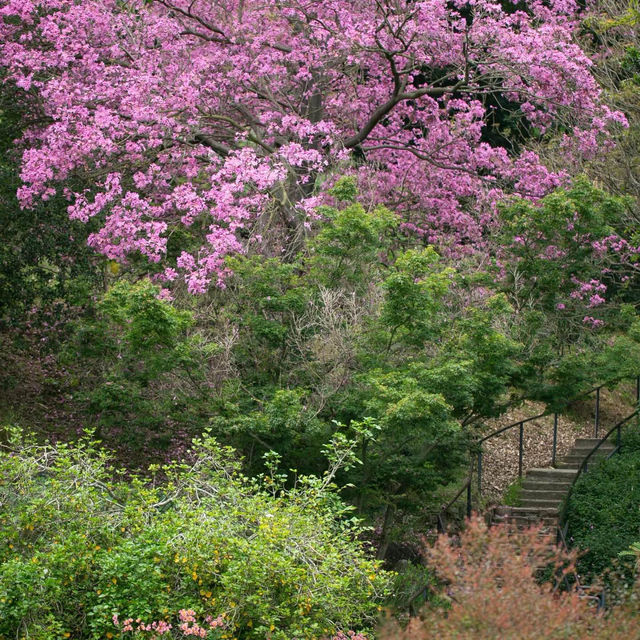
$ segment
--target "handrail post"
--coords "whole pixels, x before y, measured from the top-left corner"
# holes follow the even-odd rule
[[[554,414],[553,441],[552,460],[552,467],[556,466],[557,439],[558,425],[558,414],[556,411]]]
[[[472,508],[471,499],[472,489],[471,491],[472,484],[471,479],[470,477],[467,487],[467,503],[466,507],[467,511],[467,517],[470,518],[471,516]]]
[[[518,475],[519,473],[519,478],[522,478],[523,472],[523,439],[524,429],[523,422],[519,422],[519,470]]]
[[[482,446],[480,443],[480,447],[478,453],[477,465],[478,481],[477,479],[478,492],[481,497],[482,493],[482,463],[483,457]]]
[[[595,436],[597,439],[599,430],[600,408],[600,387],[596,391],[596,397],[595,420]]]

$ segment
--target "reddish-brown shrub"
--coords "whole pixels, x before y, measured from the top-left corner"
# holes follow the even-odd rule
[[[480,518],[473,518],[459,539],[441,536],[427,553],[429,562],[445,585],[442,595],[449,603],[449,608],[428,607],[404,629],[389,624],[381,636],[388,640],[424,640],[432,638],[440,640],[527,639],[635,639],[640,638],[640,615],[629,609],[616,611],[606,616],[599,614],[587,599],[581,598],[575,590],[563,591],[559,589],[559,582],[564,574],[571,573],[575,556],[563,552],[553,544],[554,540],[535,528],[517,532],[503,525],[489,528]],[[548,581],[540,583],[540,570],[550,577]]]

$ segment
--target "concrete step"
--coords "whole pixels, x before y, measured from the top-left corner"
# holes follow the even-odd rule
[[[513,507],[511,512],[515,515],[519,515],[533,517],[543,519],[557,517],[559,511],[557,506],[541,507],[530,507],[523,506],[519,507]]]
[[[524,489],[520,493],[519,500],[540,499],[554,499],[561,500],[566,496],[567,492],[564,488],[558,489],[555,485],[551,485],[546,490]]]
[[[583,461],[582,459],[578,461],[574,460],[564,461],[558,464],[558,469],[571,469],[576,470],[582,465]],[[605,458],[599,457],[592,457],[588,463],[588,467],[590,468],[599,464]]]
[[[494,523],[509,523],[524,526],[530,526],[540,521],[537,521],[526,517],[520,516],[495,516],[493,520]]]
[[[521,499],[519,506],[525,508],[541,508],[558,509],[564,497],[560,498],[542,499],[535,499],[531,498],[525,499]]]
[[[514,519],[526,520],[535,523],[548,523],[557,524],[558,514],[557,508],[547,509],[539,507],[528,507],[526,511],[522,512],[502,513],[504,514],[495,513],[493,517],[507,521]],[[543,511],[548,513],[537,513],[537,511]]]
[[[522,489],[519,497],[520,505],[516,507],[503,505],[495,508],[492,515],[492,523],[509,523],[520,528],[526,528],[534,525],[543,526],[547,533],[556,534],[560,508],[577,474],[578,469],[586,457],[598,443],[598,438],[578,438],[569,454],[556,467],[535,468],[528,470],[522,481]],[[608,456],[615,448],[615,444],[607,442],[602,444],[598,450],[592,457],[594,463]]]
[[[576,462],[580,463],[588,456],[584,455],[578,455],[571,453],[563,458],[561,462]],[[607,452],[598,452],[590,457],[590,460],[600,460],[608,457],[609,453]]]
[[[552,516],[557,516],[558,512],[558,509],[554,507],[543,508],[539,507],[516,507],[503,505],[495,508],[494,512],[496,515],[517,516],[527,517],[529,516],[542,518]]]
[[[573,449],[562,459],[565,460],[568,458],[574,458],[577,460],[584,460],[591,452],[591,448],[587,451],[582,451],[579,449]],[[598,449],[595,453],[590,456],[593,458],[605,458],[608,456],[610,456],[613,449]]]
[[[594,449],[595,443],[593,446],[589,445],[574,445],[571,450],[573,452],[577,452],[586,454]],[[597,452],[606,452],[608,453],[612,451],[617,447],[611,442],[605,442],[599,446]]]
[[[541,520],[532,517],[518,516],[495,516],[492,520],[493,524],[509,524],[517,526],[519,528],[527,528],[533,526],[542,526],[542,535],[555,535],[557,524],[557,518],[545,518]]]
[[[559,479],[555,479],[547,482],[545,479],[536,479],[527,477],[523,482],[522,487],[522,491],[559,491],[565,493],[571,485],[573,478],[569,478],[565,480]]]
[[[561,481],[565,482],[567,481],[572,482],[574,477],[576,474],[576,470],[547,468],[532,468],[527,473],[527,477],[535,480],[549,482]]]
[[[597,445],[600,439],[596,438],[577,438],[575,441],[574,446],[592,448]],[[614,446],[609,442],[605,442],[602,446]]]

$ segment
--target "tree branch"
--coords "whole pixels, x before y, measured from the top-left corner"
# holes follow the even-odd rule
[[[431,87],[419,89],[411,92],[405,92],[394,95],[376,109],[359,132],[345,141],[344,146],[348,149],[353,148],[362,143],[385,116],[392,111],[395,106],[402,101],[415,99],[425,96],[436,97],[459,90],[464,86],[464,81],[462,79],[454,85],[447,87]]]
[[[195,141],[206,146],[210,148],[223,158],[225,158],[231,153],[232,149],[229,147],[215,140],[210,136],[206,134],[202,133],[197,133],[194,137]]]

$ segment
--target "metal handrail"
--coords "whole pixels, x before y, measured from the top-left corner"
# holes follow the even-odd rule
[[[576,395],[571,399],[566,402],[554,411],[547,410],[537,415],[517,421],[499,429],[478,440],[480,444],[514,427],[549,415],[561,413],[561,410],[564,409],[581,398],[598,392],[605,387],[614,383],[621,381],[623,379],[614,379]],[[598,407],[598,414],[599,412],[599,405]]]
[[[490,439],[507,431],[514,427],[546,416],[547,415],[551,415],[551,412],[544,412],[532,417],[517,421],[511,424],[501,428],[482,438],[477,441],[480,444]]]
[[[619,378],[608,381],[575,396],[553,411],[545,411],[541,413],[515,422],[499,429],[473,442],[469,448],[470,451],[477,449],[476,460],[478,493],[482,495],[482,461],[483,457],[482,444],[487,441],[515,427],[519,427],[518,470],[518,477],[522,478],[524,467],[523,461],[524,447],[524,425],[548,415],[554,415],[552,454],[552,467],[556,466],[558,418],[559,414],[570,405],[583,397],[587,397],[594,393],[596,394],[595,422],[595,437],[598,437],[600,416],[600,391],[605,387],[620,382],[626,378]],[[442,533],[446,531],[444,520],[445,514],[449,509],[460,497],[466,488],[467,492],[467,503],[466,507],[467,515],[470,515],[472,508],[472,500],[471,491],[473,479],[473,466],[466,481],[454,497],[440,509],[437,518],[438,531]],[[636,379],[636,401],[640,403],[640,375]]]

